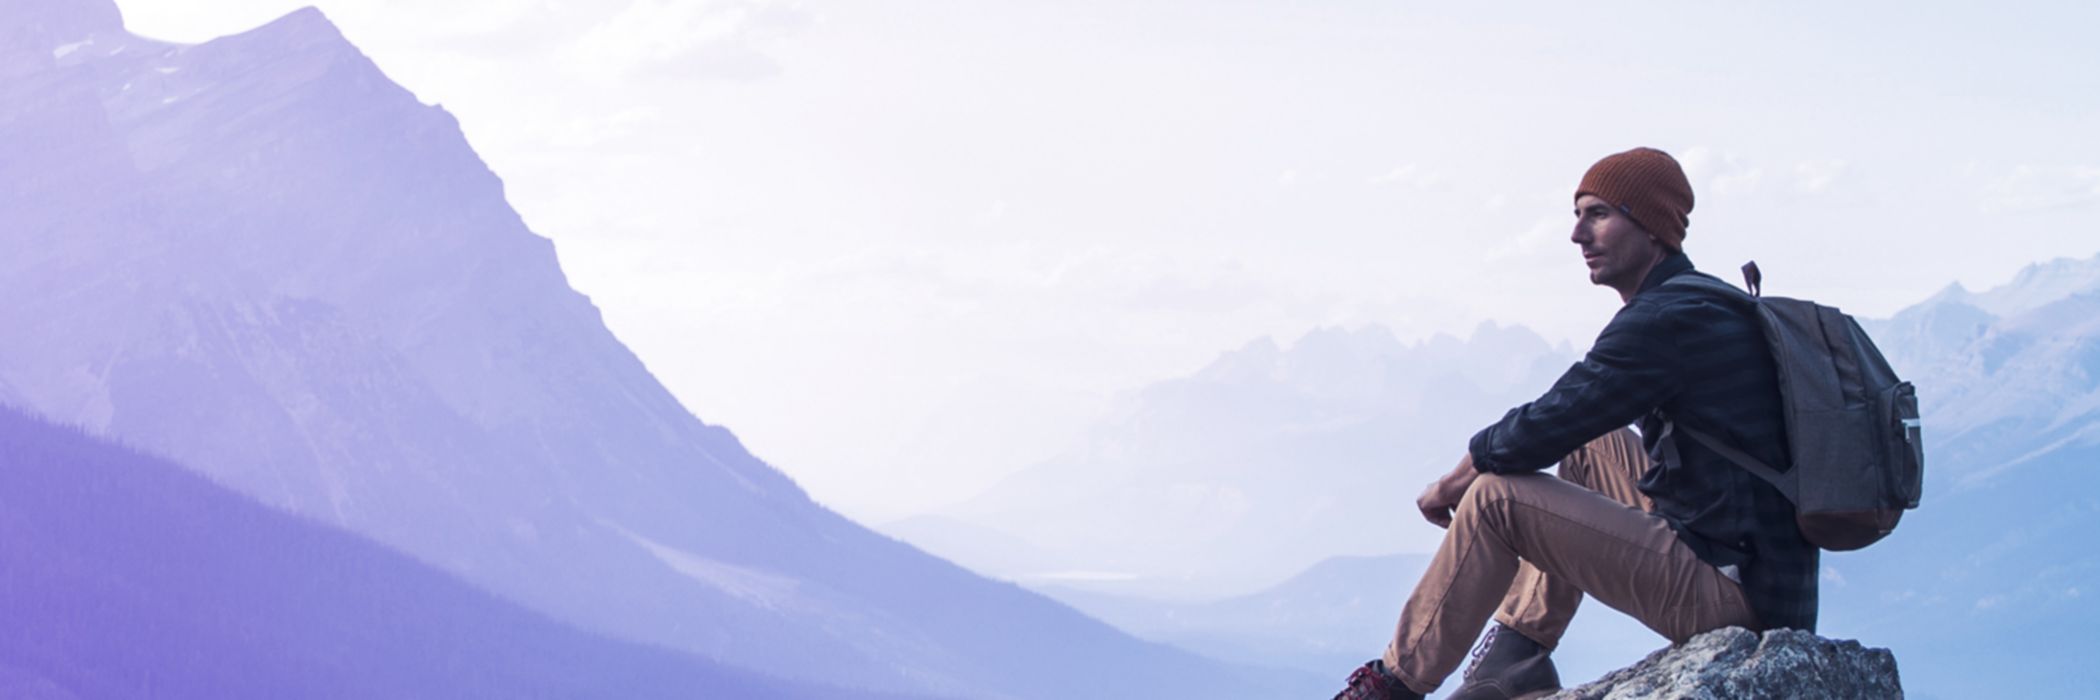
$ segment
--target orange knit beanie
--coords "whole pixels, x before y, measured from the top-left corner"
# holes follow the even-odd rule
[[[1643,147],[1607,156],[1591,167],[1583,177],[1575,194],[1577,199],[1586,194],[1597,196],[1626,214],[1671,251],[1681,251],[1694,201],[1690,183],[1676,160],[1661,150]]]

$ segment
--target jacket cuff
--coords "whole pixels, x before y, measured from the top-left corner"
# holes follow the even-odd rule
[[[1487,456],[1490,451],[1491,434],[1495,426],[1491,425],[1475,434],[1469,443],[1468,449],[1474,469],[1481,473],[1498,473],[1502,471],[1493,459]]]

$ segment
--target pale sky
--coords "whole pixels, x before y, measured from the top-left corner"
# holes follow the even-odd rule
[[[1117,393],[1190,372],[1261,335],[1289,342],[1315,326],[1384,324],[1405,338],[1464,332],[1491,318],[1584,347],[1618,303],[1612,292],[1588,286],[1568,234],[1571,187],[1595,158],[1641,144],[1673,151],[1690,170],[1698,199],[1685,248],[1700,265],[1724,275],[1753,257],[1765,269],[1768,293],[1815,298],[1864,316],[1885,316],[1957,279],[1975,290],[2003,282],[2032,261],[2100,253],[2100,56],[2091,38],[2100,10],[2088,3],[1542,3],[1510,8],[1451,3],[1212,0],[1022,2],[799,0],[119,0],[133,32],[187,42],[245,30],[314,3],[400,84],[454,113],[531,228],[554,240],[572,283],[602,307],[610,326],[700,418],[732,428],[754,451],[848,514],[878,522],[960,499],[1062,448]]]

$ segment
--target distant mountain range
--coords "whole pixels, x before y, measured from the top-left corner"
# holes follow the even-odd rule
[[[2064,670],[2079,667],[2097,646],[2080,631],[2100,622],[2094,582],[2100,579],[2100,548],[2091,544],[2091,532],[2100,531],[2100,258],[2054,260],[2029,267],[2004,286],[1979,293],[1951,288],[1868,328],[1902,374],[1918,383],[1927,443],[1926,498],[1889,541],[1859,553],[1826,557],[1824,617],[1830,625],[1884,641],[1898,653],[1912,697],[2066,697],[2088,694],[2087,683]]]
[[[940,514],[887,525],[886,530],[974,568],[1023,582],[1191,600],[1246,593],[1275,584],[1331,556],[1430,550],[1436,531],[1420,521],[1411,504],[1421,484],[1455,464],[1472,432],[1551,381],[1576,357],[1525,329],[1483,324],[1467,339],[1442,336],[1405,344],[1384,327],[1315,330],[1285,347],[1265,338],[1224,355],[1201,372],[1136,391],[1075,450],[1010,478],[984,495]]]
[[[1911,698],[2081,696],[2087,683],[2073,672],[2096,647],[2083,631],[2100,622],[2100,551],[2088,538],[2100,528],[2100,258],[2037,263],[2003,286],[1976,294],[1955,286],[1888,319],[1862,321],[1902,375],[1919,385],[1927,445],[1927,497],[1890,539],[1861,552],[1824,555],[1821,633],[1895,649]],[[1070,481],[1046,492],[1076,510],[1072,494],[1105,493],[1171,479],[1213,479],[1246,494],[1245,512],[1261,512],[1268,497],[1287,504],[1323,489],[1348,493],[1382,481],[1380,495],[1410,497],[1432,474],[1400,458],[1425,425],[1366,410],[1327,428],[1323,435],[1407,434],[1409,443],[1347,442],[1355,451],[1336,451],[1332,440],[1288,441],[1291,424],[1322,415],[1320,406],[1276,398],[1302,395],[1289,371],[1253,372],[1217,368],[1140,393],[1142,397],[1171,396],[1197,385],[1208,389],[1185,422],[1133,423],[1127,433],[1164,432],[1143,444],[1172,445],[1116,464],[1113,477],[1076,467],[1059,471]],[[1419,571],[1418,555],[1360,558],[1341,548],[1329,525],[1271,519],[1255,542],[1296,542],[1303,550],[1279,561],[1331,556],[1272,588],[1207,603],[1125,582],[1021,580],[1134,633],[1231,660],[1266,659],[1310,671],[1343,667],[1379,652]],[[1432,429],[1466,435],[1510,406],[1531,398],[1562,368],[1544,362],[1502,394],[1456,392],[1451,385],[1393,384],[1385,363],[1349,361],[1350,353],[1325,352],[1331,382],[1392,405],[1419,406],[1460,395],[1464,414]],[[1578,620],[1558,657],[1571,683],[1616,667],[1664,643],[1623,616],[1591,604]],[[1350,504],[1378,522],[1358,525],[1402,546],[1401,529],[1440,534],[1419,522],[1408,502]],[[1418,358],[1417,373],[1478,376],[1463,363],[1528,356],[1499,354],[1491,346],[1456,355]],[[1353,338],[1358,356],[1399,355],[1381,331],[1324,332],[1308,337],[1315,346]],[[1219,457],[1275,443],[1295,445],[1302,456],[1268,456],[1269,472],[1252,474]],[[1072,566],[1069,560],[1000,562],[1008,572]],[[1218,368],[1242,367],[1267,344],[1220,359]],[[1026,538],[1001,550],[1014,559],[1039,550]],[[1217,556],[1274,557],[1259,544]],[[1239,561],[1217,570],[1259,570],[1266,562]],[[1256,376],[1238,385],[1204,378],[1218,376]]]
[[[1330,558],[1270,589],[1255,594],[1205,602],[1163,601],[1050,585],[1040,587],[1044,592],[1142,637],[1161,641],[1217,658],[1239,663],[1289,666],[1316,674],[1351,669],[1381,650],[1390,637],[1407,592],[1429,564],[1425,554]]]
[[[1217,663],[1131,637],[1011,584],[990,581],[835,515],[743,448],[730,432],[691,415],[604,326],[596,307],[566,284],[551,242],[528,231],[451,116],[394,84],[311,7],[242,34],[187,46],[129,35],[112,0],[0,0],[0,221],[0,326],[0,400],[171,460],[273,507],[361,534],[525,606],[590,631],[776,675],[866,691],[993,698],[1147,697],[1194,692],[1217,697],[1267,697],[1305,690],[1286,677]]]

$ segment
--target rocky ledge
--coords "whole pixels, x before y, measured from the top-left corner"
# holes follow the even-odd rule
[[[1636,664],[1610,673],[1599,680],[1552,695],[1548,700],[1734,700],[1780,698],[1803,700],[1903,698],[1895,657],[1887,649],[1867,648],[1852,640],[1833,640],[1794,630],[1777,630],[1761,634],[1734,627],[1702,634],[1683,644],[1657,651]]]

